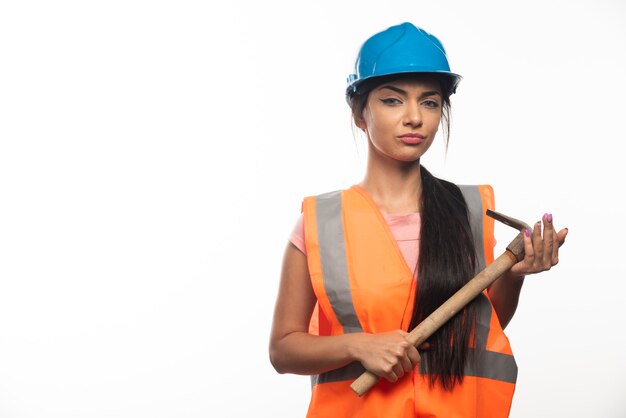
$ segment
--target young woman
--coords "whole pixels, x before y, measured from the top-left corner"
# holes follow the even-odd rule
[[[515,312],[525,275],[546,271],[558,263],[558,251],[568,230],[555,231],[552,214],[547,214],[525,234],[525,257],[417,349],[407,342],[406,334],[493,259],[493,221],[484,215],[486,208],[493,208],[493,191],[489,185],[459,186],[433,176],[419,162],[436,137],[440,124],[447,128],[451,96],[461,77],[451,72],[444,49],[437,38],[408,22],[373,35],[361,47],[354,74],[348,80],[347,98],[356,126],[364,132],[368,141],[367,169],[362,181],[348,189],[304,198],[302,215],[286,248],[270,343],[270,360],[278,372],[313,375],[313,388],[308,417],[505,417],[509,415],[517,371],[508,340],[502,331]],[[361,398],[350,389],[350,384],[366,369],[383,378]]]

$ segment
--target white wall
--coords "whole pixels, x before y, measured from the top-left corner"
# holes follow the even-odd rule
[[[493,1],[399,1],[285,2],[121,1],[89,2],[4,1],[0,6],[0,417],[303,417],[309,397],[308,377],[276,374],[268,362],[267,345],[282,253],[304,196],[348,186],[361,180],[365,156],[360,137],[354,138],[343,93],[358,47],[368,36],[393,24],[410,21],[437,35],[447,48],[453,70],[464,76],[453,104],[452,138],[447,160],[437,143],[423,163],[438,175],[460,183],[492,183],[498,210],[531,223],[547,211],[554,214],[556,226],[571,229],[558,268],[526,280],[518,312],[507,330],[521,369],[511,417],[626,417],[626,337],[621,201],[624,176],[624,127],[626,8],[619,0],[497,2]],[[505,227],[497,227],[498,251],[515,233]]]

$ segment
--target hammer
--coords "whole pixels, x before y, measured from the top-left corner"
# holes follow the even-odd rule
[[[412,345],[417,346],[422,343],[458,312],[492,284],[498,278],[515,264],[523,259],[525,254],[524,247],[524,230],[531,230],[530,226],[523,222],[497,212],[487,209],[486,214],[494,219],[499,221],[520,231],[507,247],[505,251],[488,266],[467,283],[412,330],[406,338]],[[358,396],[362,396],[378,382],[379,376],[367,370],[350,385],[352,389]]]

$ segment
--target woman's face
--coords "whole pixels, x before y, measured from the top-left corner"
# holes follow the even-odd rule
[[[370,143],[370,150],[382,157],[404,162],[415,162],[426,152],[432,143],[438,130],[442,114],[443,99],[440,86],[436,80],[428,79],[402,79],[381,84],[370,92],[362,117],[356,119],[357,126],[366,132]]]

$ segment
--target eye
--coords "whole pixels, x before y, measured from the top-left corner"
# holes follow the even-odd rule
[[[434,109],[439,107],[439,103],[437,101],[431,100],[427,100],[422,103],[426,106],[426,107]]]
[[[395,98],[383,98],[385,99],[380,99],[381,102],[387,105],[392,105],[401,104],[401,102],[399,99]]]

